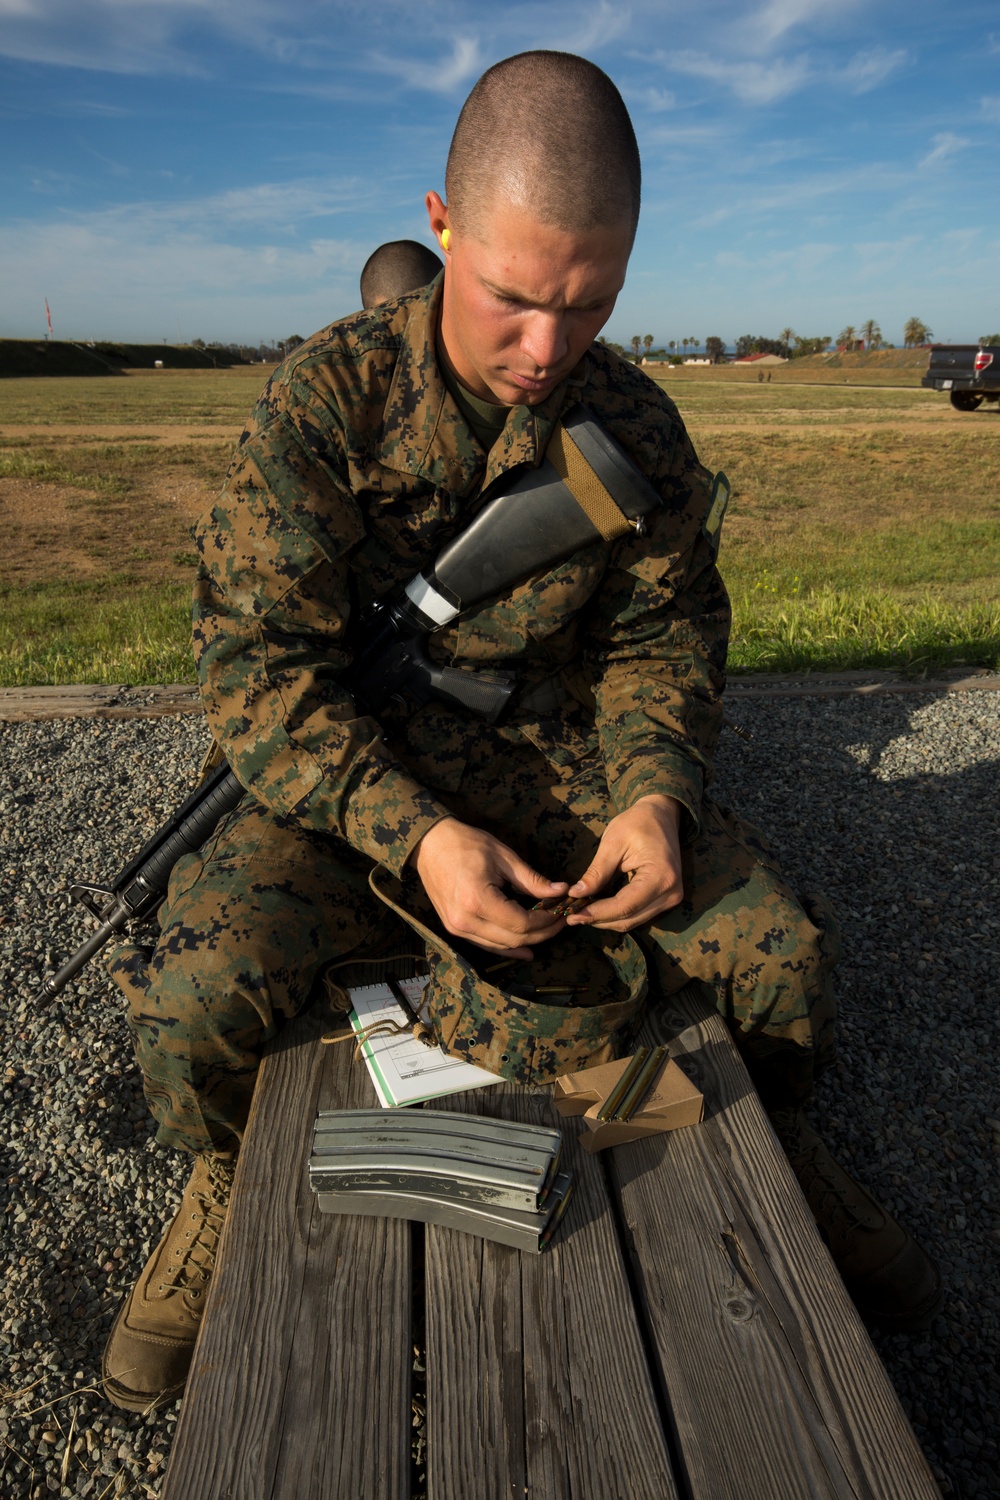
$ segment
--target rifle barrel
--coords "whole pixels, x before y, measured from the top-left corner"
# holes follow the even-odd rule
[[[127,909],[119,903],[110,916],[85,942],[69,960],[54,974],[47,979],[40,990],[39,999],[42,1006],[46,1005],[62,991],[72,978],[81,971],[95,954],[123,929],[130,915]]]
[[[205,785],[185,801],[166,823],[119,875],[114,883],[115,905],[106,915],[102,924],[55,974],[47,978],[40,991],[40,1004],[46,1005],[59,994],[101,948],[124,930],[130,920],[150,916],[158,907],[166,890],[171,870],[180,858],[204,844],[222,818],[235,808],[246,793],[229,766],[221,765]]]

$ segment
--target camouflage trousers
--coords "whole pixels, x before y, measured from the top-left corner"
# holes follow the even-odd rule
[[[368,887],[371,862],[339,839],[315,833],[272,814],[248,796],[198,853],[183,858],[173,870],[155,951],[130,945],[114,950],[109,969],[127,998],[129,1024],[160,1142],[194,1150],[233,1148],[242,1140],[263,1047],[310,999],[325,968],[339,959],[414,949],[414,935]],[[833,1055],[835,1008],[829,977],[838,956],[836,925],[822,897],[796,897],[759,834],[729,811],[706,801],[701,832],[684,850],[684,902],[637,933],[649,957],[655,988],[667,996],[696,981],[722,1014],[765,1102],[773,1106],[804,1101]],[[557,769],[529,745],[500,755],[487,737],[481,755],[471,753],[457,790],[443,796],[456,815],[494,833],[550,878],[572,880],[582,874],[613,811],[598,758],[590,755]]]

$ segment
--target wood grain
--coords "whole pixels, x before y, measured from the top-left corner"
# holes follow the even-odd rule
[[[81,717],[113,719],[150,717],[203,712],[197,686],[184,684],[132,688],[126,685],[81,685],[0,688],[0,722],[21,722]]]
[[[146,685],[68,685],[0,689],[0,723],[75,717],[118,718],[156,717],[173,714],[202,712],[197,686],[186,684]],[[759,697],[872,695],[877,694],[929,694],[1000,690],[1000,675],[979,671],[930,679],[904,679],[894,672],[876,670],[790,674],[754,674],[731,677],[727,689],[731,700]]]
[[[411,1230],[405,1222],[322,1215],[315,1209],[306,1170],[317,1109],[373,1106],[377,1102],[365,1068],[351,1066],[351,1046],[320,1047],[316,1039],[333,1025],[326,1007],[315,1007],[285,1030],[262,1065],[206,1316],[195,1355],[163,1492],[163,1500],[390,1500],[409,1495]]]
[[[693,1500],[799,1500],[802,1496],[930,1500],[940,1494],[877,1355],[840,1279],[721,1018],[684,995],[662,1008],[646,1039],[658,1040],[683,1027],[672,1048],[706,1096],[706,1122],[606,1153],[629,1233],[632,1254]]]
[[[560,1121],[551,1104],[551,1090],[521,1090],[500,1086],[439,1103],[444,1107],[564,1127],[566,1156],[577,1186],[561,1230],[549,1250],[540,1255],[525,1254],[466,1235],[428,1226],[426,1237],[428,1500],[505,1500],[526,1495],[546,1500],[668,1500],[676,1496],[669,1455],[612,1217],[602,1164],[577,1146],[578,1121]]]

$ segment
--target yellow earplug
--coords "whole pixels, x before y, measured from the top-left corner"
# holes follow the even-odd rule
[[[441,247],[446,253],[450,250],[451,232],[449,228],[445,228],[441,233],[440,238]]]

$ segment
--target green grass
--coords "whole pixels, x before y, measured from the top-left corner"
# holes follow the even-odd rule
[[[731,672],[831,670],[872,667],[921,672],[949,666],[978,666],[996,669],[1000,663],[1000,603],[927,597],[908,600],[883,590],[823,588],[792,596],[757,585],[733,587],[734,625],[728,664]]]
[[[190,587],[183,585],[136,586],[127,575],[114,575],[98,583],[44,584],[21,590],[0,589],[0,686],[60,685],[73,683],[142,684],[195,681],[195,673],[190,641]]]
[[[729,379],[683,379],[675,382],[667,378],[656,381],[679,407],[686,422],[694,426],[701,417],[721,418],[726,425],[758,424],[763,418],[769,427],[801,427],[804,421],[825,426],[847,422],[882,423],[897,418],[933,416],[942,409],[941,393],[919,389],[865,388],[790,383],[770,386]]]
[[[205,425],[228,427],[235,438],[271,373],[271,366],[247,366],[228,370],[136,371],[125,377],[38,377],[0,381],[0,424],[29,426],[110,424]]]
[[[719,561],[735,606],[730,668],[737,671],[895,667],[916,671],[951,664],[1000,665],[1000,415],[958,415],[933,392],[748,381],[738,371],[692,370],[667,380],[706,467],[726,470],[734,489]],[[235,437],[269,372],[247,369],[215,372],[146,372],[123,379],[0,381],[0,486],[29,480],[41,486],[23,498],[0,569],[0,684],[152,682],[193,680],[189,642],[190,524],[222,480]],[[11,428],[18,421],[40,426],[78,425],[79,432],[20,434]],[[46,484],[79,490],[67,500],[46,507]],[[210,431],[173,437],[170,427],[203,422]],[[130,429],[126,439],[109,432],[111,424]]]
[[[110,443],[99,439],[77,439],[39,443],[28,438],[0,439],[0,478],[19,478],[86,489],[106,494],[123,495],[133,492],[152,469],[178,465],[192,468],[198,476],[213,484],[224,471],[230,454],[230,445],[212,441],[207,444],[180,443],[167,445],[134,439]]]
[[[732,672],[826,670],[868,667],[921,671],[952,665],[997,667],[1000,663],[1000,602],[936,597],[903,598],[886,590],[821,588],[806,591],[795,580],[750,582],[730,577],[735,619],[729,664]],[[26,591],[0,590],[0,686],[83,683],[140,684],[195,681],[190,642],[190,587],[183,585],[137,586],[125,574],[98,584],[42,584]]]

